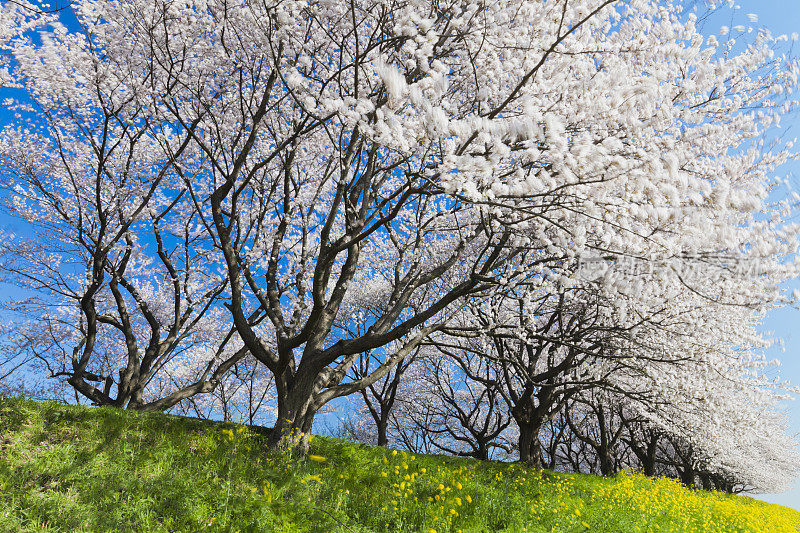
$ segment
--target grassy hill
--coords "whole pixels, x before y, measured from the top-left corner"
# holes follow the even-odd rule
[[[0,398],[0,531],[261,531],[312,532],[421,531],[608,532],[687,531],[710,532],[798,532],[800,513],[743,497],[689,490],[670,480],[652,480],[636,474],[619,474],[616,479],[538,471],[515,464],[489,463],[452,457],[415,455],[325,438],[313,438],[310,460],[300,462],[263,452],[263,437],[242,426],[204,422],[159,414],[147,414]]]

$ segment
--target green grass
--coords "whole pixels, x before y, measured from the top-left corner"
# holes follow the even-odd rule
[[[605,532],[664,531],[798,531],[799,515],[795,511],[743,497],[689,490],[670,480],[653,480],[634,474],[622,474],[614,478],[564,474],[528,469],[518,465],[439,456],[418,456],[321,437],[312,439],[312,461],[297,461],[264,451],[264,437],[238,425],[211,423],[158,414],[147,414],[0,398],[0,531],[242,531],[359,531],[518,531]]]

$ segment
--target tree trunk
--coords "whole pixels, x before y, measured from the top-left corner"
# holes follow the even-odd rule
[[[295,375],[291,382],[288,375],[284,374],[275,378],[278,409],[278,415],[275,425],[268,438],[267,443],[268,448],[289,452],[302,457],[308,454],[308,438],[313,425],[313,419],[317,411],[313,406],[313,388],[314,380],[307,375]]]
[[[489,447],[487,442],[479,442],[477,448],[475,452],[475,458],[484,461],[489,461]]]
[[[536,468],[542,468],[542,455],[539,440],[539,432],[540,426],[532,424],[518,424],[520,432],[518,444],[520,457],[520,462],[526,463]]]
[[[615,472],[614,463],[610,454],[607,449],[598,450],[598,454],[600,462],[600,471],[603,476],[612,476]]]
[[[654,436],[648,441],[646,453],[642,461],[643,471],[644,475],[651,477],[655,476],[656,456],[657,448],[659,437]]]
[[[686,464],[680,472],[680,478],[682,483],[687,486],[691,488],[695,488],[695,472],[691,465]]]
[[[377,445],[383,447],[388,446],[388,438],[387,434],[388,426],[388,416],[383,416],[383,412],[381,417],[377,424]]]

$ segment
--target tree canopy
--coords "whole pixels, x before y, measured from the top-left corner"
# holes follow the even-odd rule
[[[3,272],[32,295],[7,304],[21,318],[11,334],[15,348],[94,403],[139,409],[184,408],[196,395],[224,391],[230,376],[250,375],[248,412],[253,416],[253,397],[274,390],[275,421],[270,444],[304,450],[316,413],[339,398],[361,392],[394,399],[410,361],[426,365],[428,408],[422,419],[439,424],[433,433],[473,444],[473,452],[487,457],[487,442],[509,432],[522,459],[542,464],[541,432],[566,410],[577,415],[563,421],[578,444],[594,442],[579,424],[590,418],[606,428],[605,406],[612,405],[621,424],[635,422],[676,440],[672,450],[692,449],[691,462],[752,487],[782,482],[798,468],[791,441],[776,408],[787,387],[767,379],[758,324],[766,311],[792,302],[782,284],[796,276],[797,231],[791,199],[777,193],[776,169],[796,153],[779,135],[780,119],[792,109],[799,67],[782,49],[787,39],[759,28],[745,46],[701,32],[697,14],[678,2],[592,0],[463,2],[383,1],[74,0],[75,25],[21,2],[3,2],[0,14],[0,78],[10,114],[0,133],[0,163],[6,208],[28,228],[1,244]],[[745,458],[755,456],[774,466],[766,476]],[[379,427],[390,419],[374,410]]]

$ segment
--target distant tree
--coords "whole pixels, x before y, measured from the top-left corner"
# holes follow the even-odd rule
[[[148,114],[145,105],[99,71],[53,78],[17,56],[14,83],[28,94],[29,101],[10,108],[19,113],[30,108],[37,120],[7,124],[0,136],[0,168],[5,209],[22,223],[19,232],[0,243],[3,281],[21,287],[25,296],[6,303],[6,309],[23,321],[11,334],[17,351],[29,354],[45,366],[52,377],[64,378],[76,391],[95,404],[142,409],[165,409],[192,395],[212,390],[226,371],[247,353],[245,347],[218,360],[231,336],[229,320],[219,303],[228,286],[226,271],[213,267],[220,260],[177,170],[190,155],[191,133],[173,134],[169,125]],[[163,391],[161,397],[148,397],[148,387],[167,363],[177,358],[184,360],[202,359],[198,373]],[[88,66],[97,50],[74,48],[60,50],[66,55],[46,54],[47,59]],[[17,52],[29,45],[19,41]]]
[[[224,376],[216,387],[208,393],[190,396],[176,405],[171,412],[207,419],[230,421],[255,425],[271,425],[274,420],[274,388],[270,374],[251,357],[248,356],[236,362]],[[168,389],[185,380],[188,376],[195,375],[200,371],[189,362],[177,361],[164,370],[162,386]],[[201,359],[193,365],[203,364]]]
[[[461,353],[459,358],[442,357],[440,352],[427,347],[419,361],[418,379],[422,382],[410,389],[416,394],[404,398],[424,407],[424,416],[419,418],[412,412],[409,423],[424,429],[430,439],[434,449],[453,455],[466,456],[484,460],[493,459],[511,453],[513,445],[507,438],[507,431],[512,421],[502,397],[495,387],[487,387],[483,381],[472,378],[478,374],[486,379],[492,379],[494,370],[488,360],[474,354]]]
[[[389,436],[388,432],[392,411],[397,400],[397,395],[406,372],[415,361],[419,347],[406,358],[399,361],[393,369],[380,379],[359,391],[365,407],[375,426],[376,433],[375,444],[379,446],[389,446]],[[383,362],[383,358],[376,357],[370,349],[360,357],[358,362],[351,370],[354,382],[367,376],[374,370],[374,366],[378,366]]]

